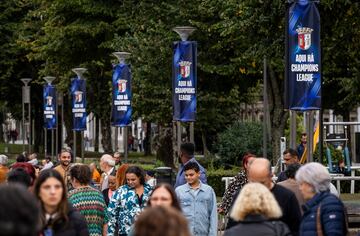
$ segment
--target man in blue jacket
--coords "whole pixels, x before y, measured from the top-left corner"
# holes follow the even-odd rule
[[[197,163],[200,169],[200,178],[201,182],[206,184],[207,182],[206,174],[206,170],[198,163],[194,157],[194,152],[195,148],[193,143],[183,143],[180,147],[180,152],[179,156],[180,162],[180,166],[179,171],[176,178],[175,188],[182,185],[186,183],[184,170],[184,166],[188,163],[193,162]]]
[[[187,183],[176,188],[176,193],[180,201],[182,210],[188,221],[190,230],[194,236],[217,236],[217,217],[216,196],[214,190],[209,185],[205,184],[200,181],[200,169],[198,164],[194,162],[190,162],[184,166],[185,176]]]

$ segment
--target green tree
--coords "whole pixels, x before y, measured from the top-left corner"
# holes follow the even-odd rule
[[[70,104],[68,90],[70,83],[70,78],[75,76],[71,71],[72,68],[82,66],[88,68],[89,74],[85,75],[88,79],[87,85],[89,93],[88,112],[93,112],[97,118],[101,120],[102,143],[105,151],[112,152],[109,114],[110,112],[110,97],[111,92],[110,87],[111,66],[110,59],[110,50],[102,46],[104,42],[112,39],[114,35],[114,28],[112,24],[116,19],[115,13],[122,4],[117,1],[100,1],[86,0],[82,1],[60,0],[50,1],[40,0],[34,1],[37,5],[35,10],[29,12],[23,28],[21,37],[19,41],[23,47],[29,48],[31,50],[26,56],[32,61],[41,62],[43,65],[39,72],[39,78],[37,78],[37,83],[41,84],[43,83],[40,77],[49,74],[57,77],[57,87],[64,92],[65,96],[64,105],[66,113],[64,118],[67,129],[67,133],[70,134],[72,124]],[[72,145],[72,135],[67,136],[67,143]]]

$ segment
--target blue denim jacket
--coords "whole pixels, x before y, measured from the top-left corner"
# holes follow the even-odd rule
[[[192,192],[189,184],[185,184],[176,188],[176,193],[180,201],[182,210],[184,214],[188,221],[190,230],[194,236],[217,236],[217,217],[216,196],[214,190],[208,185],[200,183],[200,188],[195,197]]]
[[[184,184],[186,184],[184,169],[184,167],[187,163],[192,162],[194,162],[198,164],[200,169],[200,178],[201,182],[206,184],[207,182],[206,174],[206,170],[198,163],[194,157],[187,162],[183,165],[182,163],[180,166],[180,168],[176,178],[175,188]]]

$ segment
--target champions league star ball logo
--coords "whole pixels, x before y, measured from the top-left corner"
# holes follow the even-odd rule
[[[188,61],[181,61],[180,63],[179,61],[180,69],[180,74],[182,78],[186,78],[189,77],[190,73],[190,67],[192,63]]]
[[[126,89],[127,80],[119,80],[117,81],[118,87],[118,91],[119,93],[123,93],[127,90]]]
[[[310,48],[311,44],[311,34],[313,30],[313,29],[305,27],[304,27],[296,29],[296,30],[298,34],[298,45],[302,50],[306,50]]]

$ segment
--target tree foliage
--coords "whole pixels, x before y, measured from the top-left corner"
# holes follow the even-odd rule
[[[223,132],[219,134],[218,143],[217,145],[218,149],[218,153],[220,156],[220,161],[223,163],[238,165],[241,159],[246,152],[250,152],[261,157],[262,153],[262,124],[254,122],[236,122],[230,126]]]
[[[109,115],[111,100],[111,62],[118,63],[110,54],[114,51],[127,51],[132,53],[130,60],[133,74],[133,103],[134,117],[143,117],[144,121],[156,123],[164,127],[171,127],[172,117],[171,73],[172,43],[179,40],[178,35],[171,29],[176,26],[189,25],[198,28],[189,38],[198,42],[198,55],[197,120],[195,124],[195,132],[198,141],[201,138],[205,150],[212,147],[211,142],[216,142],[217,134],[239,118],[238,114],[240,103],[252,103],[256,101],[263,75],[263,58],[267,57],[268,63],[267,69],[269,76],[269,109],[271,117],[271,144],[274,158],[279,155],[279,138],[283,136],[288,114],[284,107],[284,69],[285,12],[288,4],[282,0],[246,0],[242,1],[196,0],[133,1],[129,0],[51,0],[9,0],[0,2],[0,98],[2,106],[10,110],[14,116],[20,116],[21,100],[19,94],[21,83],[13,78],[32,77],[37,91],[41,91],[42,77],[46,75],[53,75],[58,78],[56,82],[57,87],[68,95],[70,77],[75,77],[70,68],[81,66],[89,69],[87,74],[89,98],[88,111],[93,113],[102,120],[102,131],[105,149],[111,151]],[[346,114],[360,103],[359,44],[360,24],[359,3],[348,0],[322,0],[319,6],[322,23],[321,27],[323,55],[323,98],[325,108],[333,108],[338,113]],[[38,108],[33,117],[41,119],[41,92],[32,95],[32,99],[37,100]],[[68,132],[71,126],[71,112],[66,113]]]

